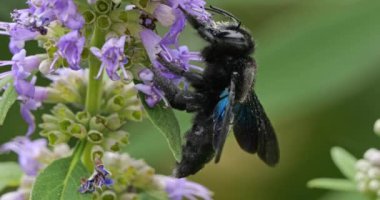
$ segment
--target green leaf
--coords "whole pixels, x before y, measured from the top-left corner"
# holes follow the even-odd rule
[[[57,160],[52,163],[45,169],[39,174],[33,187],[31,196],[31,200],[66,200],[70,199],[81,200],[91,200],[93,195],[87,194],[81,194],[78,190],[80,187],[80,182],[81,178],[88,177],[89,174],[85,167],[82,163],[80,159],[84,144],[80,144],[77,148],[73,155],[73,156]]]
[[[162,102],[158,104],[152,108],[149,107],[144,100],[146,96],[140,93],[140,97],[141,99],[149,119],[158,130],[164,135],[174,156],[177,161],[181,161],[181,148],[182,144],[180,128],[178,121],[172,109],[168,108],[165,108]]]
[[[3,123],[6,117],[8,112],[11,107],[15,102],[17,99],[17,94],[13,85],[10,85],[5,91],[2,96],[0,100],[0,125],[3,125]]]
[[[8,83],[11,81],[12,81],[12,76],[7,76],[4,78],[0,79],[0,88],[2,88]]]
[[[355,164],[357,161],[357,159],[352,155],[344,149],[340,147],[333,147],[331,150],[331,157],[335,164],[339,169],[342,173],[344,175],[348,178],[352,180],[354,180],[354,179],[356,172],[355,168]]]
[[[317,188],[334,190],[341,191],[356,191],[356,185],[352,181],[344,179],[323,178],[322,178],[320,178],[309,181],[307,184],[308,187],[313,188]]]
[[[22,176],[23,173],[18,164],[14,162],[3,162],[1,163],[0,164],[0,171],[3,173],[0,173],[0,191],[4,189],[6,187],[10,186],[12,187],[17,186],[20,184],[20,180]]]

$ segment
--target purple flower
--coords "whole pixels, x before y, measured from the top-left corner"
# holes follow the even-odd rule
[[[128,61],[124,53],[124,47],[126,39],[126,36],[123,36],[119,38],[112,38],[108,39],[106,43],[103,46],[101,50],[95,47],[91,47],[91,51],[102,63],[101,67],[97,76],[97,78],[99,78],[105,68],[107,72],[107,73],[111,80],[119,80],[120,78],[116,71],[120,68],[121,68],[124,77],[127,81],[130,78],[127,73],[124,67],[124,66]]]
[[[211,18],[211,16],[205,9],[206,2],[203,0],[168,0],[169,5],[170,5],[174,8],[180,7],[185,10],[191,15],[195,17],[199,20],[205,23],[210,22]]]
[[[202,68],[190,64],[190,61],[201,61],[202,58],[199,52],[190,52],[186,46],[180,46],[172,50],[168,45],[165,45],[164,39],[161,39],[157,34],[152,31],[148,29],[144,29],[144,30],[140,32],[140,37],[150,59],[150,60],[154,67],[158,68],[161,72],[163,76],[171,80],[176,83],[179,83],[182,77],[174,74],[167,70],[165,66],[156,59],[158,55],[164,59],[168,62],[172,63],[186,71],[193,69],[200,71],[202,71]]]
[[[82,28],[85,22],[83,17],[82,17],[78,11],[76,6],[73,0],[53,0],[54,2],[54,10],[57,17],[65,26],[73,30],[78,30]]]
[[[47,31],[46,27],[53,21],[58,21],[68,28],[72,30],[78,30],[82,28],[84,24],[84,18],[80,14],[77,9],[76,4],[71,0],[48,0],[44,1],[28,1],[29,9],[15,10],[12,14],[13,21],[22,26],[32,31],[39,32],[44,35]]]
[[[80,31],[73,31],[61,37],[57,44],[58,48],[58,52],[62,57],[66,59],[71,69],[76,70],[82,69],[79,65],[81,59],[81,55],[83,51],[85,43],[85,37],[81,36],[79,32]]]
[[[154,107],[161,99],[165,99],[163,97],[163,92],[158,89],[158,88],[154,86],[153,82],[153,78],[154,76],[153,72],[146,68],[139,72],[139,77],[143,82],[144,83],[136,84],[135,87],[136,89],[142,92],[146,95],[145,100],[147,104],[150,107]]]
[[[42,163],[41,163],[37,160],[47,151],[48,151],[47,147],[47,143],[45,139],[40,139],[32,141],[29,138],[25,137],[18,137],[7,143],[2,145],[0,148],[0,153],[3,153],[11,151],[15,152],[18,156],[18,160],[20,165],[22,169],[25,173],[26,174],[30,176],[36,176],[38,171],[43,167]]]
[[[163,185],[167,193],[170,200],[181,200],[185,199],[194,200],[200,199],[207,200],[211,200],[212,198],[212,193],[205,187],[197,183],[190,181],[189,181],[184,178],[179,179],[166,176],[158,175],[156,175],[157,180]]]
[[[174,14],[175,18],[174,22],[170,28],[169,32],[166,33],[161,42],[161,45],[167,46],[174,45],[178,48],[178,39],[179,35],[183,30],[186,24],[186,18],[184,14],[180,8],[181,8],[199,20],[204,23],[209,23],[211,20],[211,15],[205,10],[205,6],[206,2],[203,0],[169,0],[167,1],[171,9],[170,9],[165,5],[158,5],[154,12],[154,16],[164,25],[168,25],[172,20]]]
[[[26,50],[22,50],[13,56],[11,61],[0,61],[0,66],[12,65],[11,73],[7,72],[0,74],[0,77],[5,76],[13,76],[13,82],[15,89],[18,94],[18,99],[22,101],[21,110],[22,116],[27,123],[28,127],[27,135],[33,134],[35,128],[34,118],[30,110],[35,110],[39,107],[41,103],[47,96],[47,90],[43,88],[33,86],[36,80],[33,74],[35,70],[37,70],[39,65],[44,57],[40,55],[26,56]]]
[[[103,184],[104,185],[107,187],[109,187],[113,185],[113,180],[107,176],[111,175],[110,174],[110,173],[104,166],[99,160],[95,167],[93,174],[86,180],[87,179],[82,179],[81,182],[82,182],[79,190],[80,193],[90,193],[94,192],[96,188],[102,188]]]
[[[160,44],[162,40],[160,36],[159,36],[151,30],[147,29],[145,29],[139,33],[143,44],[150,60],[153,65],[153,67],[157,68],[165,78],[172,80],[176,82],[180,82],[178,80],[183,78],[179,76],[172,73],[165,68],[158,60],[158,55],[163,55],[163,57],[168,57],[162,52],[168,52],[166,54],[170,55],[169,49],[171,49],[169,47],[165,47]]]
[[[23,26],[15,23],[12,23],[0,22],[0,35],[6,35],[10,36],[10,40],[9,47],[10,51],[14,54],[19,52],[20,51],[24,48],[25,42],[36,38],[39,34],[38,32],[30,30]]]

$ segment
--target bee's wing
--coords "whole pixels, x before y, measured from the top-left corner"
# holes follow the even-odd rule
[[[235,100],[235,85],[237,74],[234,73],[232,79],[230,87],[228,93],[226,89],[221,95],[221,98],[215,108],[214,113],[214,139],[213,143],[215,151],[215,163],[219,162],[225,141],[228,133],[230,131],[230,127],[234,117],[233,109]]]
[[[250,153],[258,153],[259,157],[268,165],[273,166],[278,163],[279,159],[279,149],[277,139],[273,128],[265,112],[254,91],[252,92],[245,102],[234,105],[234,111],[235,115],[234,124],[233,128],[235,137],[239,144],[242,149]]]

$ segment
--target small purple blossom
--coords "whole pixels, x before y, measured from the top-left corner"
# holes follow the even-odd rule
[[[173,8],[177,8],[180,7],[191,15],[195,17],[199,20],[205,23],[208,22],[210,22],[211,18],[211,14],[206,11],[205,8],[206,2],[203,0],[168,0],[169,6],[170,4]]]
[[[58,48],[58,52],[62,57],[66,59],[68,63],[70,68],[74,70],[78,70],[82,68],[79,66],[81,58],[81,55],[83,51],[85,43],[85,37],[81,36],[79,32],[80,31],[73,31],[61,37],[57,44]]]
[[[97,163],[93,173],[86,181],[86,179],[82,179],[81,184],[79,191],[81,193],[90,193],[94,192],[96,188],[102,188],[103,184],[104,185],[107,187],[109,187],[113,185],[113,180],[107,176],[111,175],[110,173],[99,160],[98,163]]]
[[[153,65],[155,67],[160,70],[163,76],[171,80],[176,83],[179,83],[182,77],[172,73],[166,69],[164,65],[158,61],[158,55],[166,61],[174,64],[186,71],[193,69],[200,71],[202,71],[202,68],[190,64],[190,61],[201,61],[202,58],[199,52],[190,52],[187,46],[180,46],[174,49],[170,48],[170,46],[164,44],[163,39],[156,34],[152,31],[148,29],[144,29],[144,30],[140,32],[140,35],[142,42]]]
[[[163,100],[163,92],[156,87],[155,87],[153,83],[153,79],[154,75],[152,71],[146,68],[139,72],[139,77],[143,82],[144,83],[137,84],[136,83],[135,88],[140,91],[146,95],[145,100],[147,104],[150,107],[154,107],[162,98]]]
[[[197,183],[190,181],[189,181],[184,178],[179,179],[171,177],[159,175],[155,175],[159,183],[164,186],[170,200],[181,200],[185,199],[194,200],[198,199],[207,200],[212,200],[212,193],[205,187]]]
[[[30,110],[35,110],[39,107],[41,103],[47,96],[47,90],[43,88],[34,86],[36,79],[33,74],[37,69],[39,65],[44,57],[43,55],[26,56],[26,50],[22,50],[13,56],[11,61],[0,61],[0,66],[4,66],[11,65],[12,67],[11,73],[7,72],[0,74],[0,77],[9,76],[13,76],[13,82],[15,89],[18,94],[18,98],[22,103],[21,108],[21,112],[23,119],[28,123],[28,128],[27,135],[33,134],[35,127],[34,118]]]
[[[54,10],[56,15],[59,20],[63,22],[64,25],[72,30],[78,30],[82,28],[85,22],[84,19],[79,13],[75,4],[72,0],[55,0],[54,6]]]
[[[117,73],[119,67],[122,71],[124,77],[127,81],[130,78],[127,73],[124,67],[124,66],[128,61],[124,53],[124,47],[126,39],[126,36],[123,36],[119,38],[111,38],[106,41],[101,50],[95,47],[91,47],[91,51],[100,61],[101,59],[102,64],[98,74],[97,77],[98,78],[100,77],[105,67],[107,73],[111,80],[118,80],[121,78],[120,77]]]
[[[84,19],[79,13],[75,4],[72,0],[49,0],[47,1],[29,1],[29,15],[21,15],[25,18],[28,18],[28,20],[17,20],[20,21],[26,21],[28,24],[23,23],[28,27],[43,27],[49,25],[53,21],[57,20],[61,23],[68,28],[72,30],[78,30],[82,28],[84,24]]]
[[[10,40],[9,47],[10,51],[14,54],[18,53],[20,51],[24,48],[25,42],[36,38],[39,34],[38,32],[30,30],[23,26],[16,23],[12,23],[0,22],[0,35],[5,35],[10,36]]]
[[[0,148],[0,153],[3,153],[11,151],[15,152],[18,156],[18,160],[21,167],[24,172],[29,176],[36,176],[38,171],[43,167],[42,162],[41,164],[38,160],[39,157],[48,151],[47,146],[47,142],[43,139],[39,139],[32,141],[29,138],[25,137],[18,137],[13,140],[7,143],[3,144]]]

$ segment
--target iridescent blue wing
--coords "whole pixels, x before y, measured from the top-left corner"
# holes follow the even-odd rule
[[[233,105],[230,100],[231,95],[227,93],[227,89],[221,96],[221,98],[216,107],[214,113],[214,124],[213,131],[214,133],[213,144],[215,152],[215,163],[219,162],[220,158],[226,138],[228,133],[230,129],[230,125],[233,119],[232,105]]]
[[[231,82],[229,90],[226,89],[220,96],[220,99],[214,110],[214,129],[214,138],[213,142],[215,153],[215,163],[219,162],[225,141],[234,117],[233,109],[235,102],[235,85],[237,74],[234,72]]]
[[[277,139],[273,128],[265,112],[254,91],[251,92],[253,93],[249,95],[244,103],[238,103],[234,106],[233,110],[235,114],[234,124],[233,129],[235,137],[241,148],[246,151],[250,153],[258,153],[259,157],[268,165],[273,166],[278,163],[279,159],[279,149]]]

